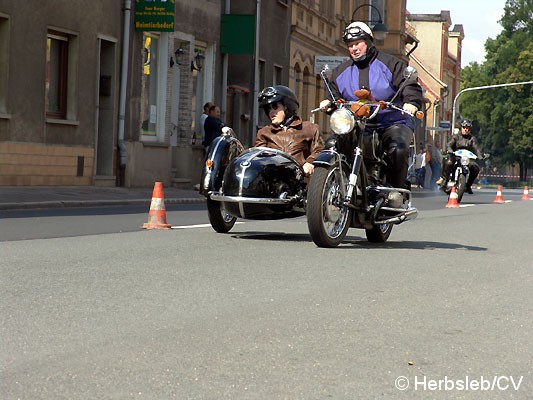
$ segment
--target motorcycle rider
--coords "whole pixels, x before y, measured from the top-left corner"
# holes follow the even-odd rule
[[[354,92],[364,87],[370,90],[374,100],[390,101],[395,94],[405,78],[403,74],[406,65],[396,57],[379,51],[374,44],[374,36],[368,25],[362,22],[352,22],[345,28],[342,38],[346,45],[351,58],[338,66],[332,71],[331,88],[335,97],[350,101],[357,101],[358,99]],[[406,188],[406,182],[408,167],[409,147],[414,127],[412,116],[421,108],[423,101],[422,90],[418,82],[414,81],[406,84],[399,96],[404,112],[392,109],[387,109],[380,111],[375,120],[376,124],[372,127],[367,123],[367,129],[376,130],[381,136],[383,148],[388,155],[387,177],[388,183],[395,187]],[[320,104],[320,108],[328,112],[332,111],[330,100],[323,100]]]
[[[472,151],[479,159],[483,158],[482,154],[475,136],[471,134],[472,122],[468,119],[464,119],[461,123],[461,132],[459,133],[453,134],[447,144],[447,155],[443,158],[442,175],[436,183],[440,186],[441,190],[445,190],[455,162],[455,156],[453,152],[460,149],[466,149]],[[480,168],[476,162],[471,159],[468,166],[469,170],[469,174],[465,191],[466,193],[473,194],[471,186],[479,174]]]
[[[294,157],[300,164],[303,170],[306,175],[311,175],[314,170],[313,162],[317,156],[324,147],[321,139],[318,125],[307,121],[302,121],[297,114],[299,103],[295,95],[288,87],[281,85],[277,85],[263,89],[258,98],[259,105],[270,120],[271,124],[263,127],[257,133],[255,143],[255,147],[260,146],[278,149]]]

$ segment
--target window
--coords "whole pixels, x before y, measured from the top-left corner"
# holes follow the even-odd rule
[[[371,21],[371,25],[374,25],[381,19],[384,23],[385,19],[385,15],[384,0],[372,0],[371,3],[375,8],[369,7],[371,10],[369,21]],[[379,11],[379,14],[375,9],[376,7]],[[381,18],[380,17],[381,14]]]
[[[77,63],[78,53],[78,39],[77,35],[56,30],[48,30],[46,42],[46,67],[45,94],[45,108],[47,118],[67,120],[74,120],[76,117],[76,88],[77,76],[75,67]]]
[[[62,119],[66,118],[67,89],[68,69],[68,37],[60,34],[49,33],[47,37],[47,73],[45,89],[46,95],[45,103],[47,116]]]
[[[143,42],[144,46],[143,51],[142,81],[141,108],[142,134],[144,138],[152,136],[157,136],[157,95],[158,73],[158,53],[159,37],[153,34],[144,32],[143,37]]]
[[[273,85],[281,85],[282,83],[282,67],[276,66],[274,66],[273,81]]]

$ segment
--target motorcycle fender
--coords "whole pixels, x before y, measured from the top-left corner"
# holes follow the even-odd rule
[[[344,156],[338,153],[331,151],[327,150],[321,152],[316,158],[313,163],[314,166],[323,166],[327,167],[332,166],[339,163],[339,158],[342,163],[347,165],[347,163]]]
[[[202,170],[200,189],[200,194],[208,196],[209,192],[218,191],[221,187],[224,173],[230,161],[243,152],[244,148],[238,139],[234,137],[226,135],[223,135],[215,138],[209,147]]]

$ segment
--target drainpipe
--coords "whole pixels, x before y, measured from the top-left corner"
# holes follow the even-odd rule
[[[121,169],[124,169],[126,164],[126,147],[124,143],[125,117],[127,82],[128,73],[129,51],[130,21],[131,7],[131,0],[124,0],[124,18],[122,51],[121,72],[120,88],[119,107],[118,141],[118,144]],[[123,181],[121,185],[125,185]]]
[[[260,88],[258,88],[259,84],[259,53],[261,18],[260,12],[261,10],[261,0],[256,0],[256,15],[255,38],[254,67],[253,97],[252,124],[252,132],[249,133],[249,144],[254,143],[255,136],[258,125],[258,96]]]
[[[433,104],[433,127],[437,128],[437,108],[438,108],[440,104],[440,100],[436,98]],[[433,142],[435,138],[435,134],[433,132],[432,136]]]
[[[222,85],[221,102],[222,120],[227,123],[227,113],[226,115],[227,107],[227,90],[228,72],[229,58],[229,54],[224,53],[222,57]],[[225,0],[225,14],[230,14],[231,5],[230,4],[231,0]]]

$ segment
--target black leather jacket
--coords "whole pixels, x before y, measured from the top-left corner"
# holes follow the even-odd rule
[[[447,152],[452,153],[457,150],[462,149],[466,149],[472,151],[478,158],[482,158],[482,153],[479,147],[476,137],[470,134],[466,135],[460,134],[453,134],[447,144]]]

